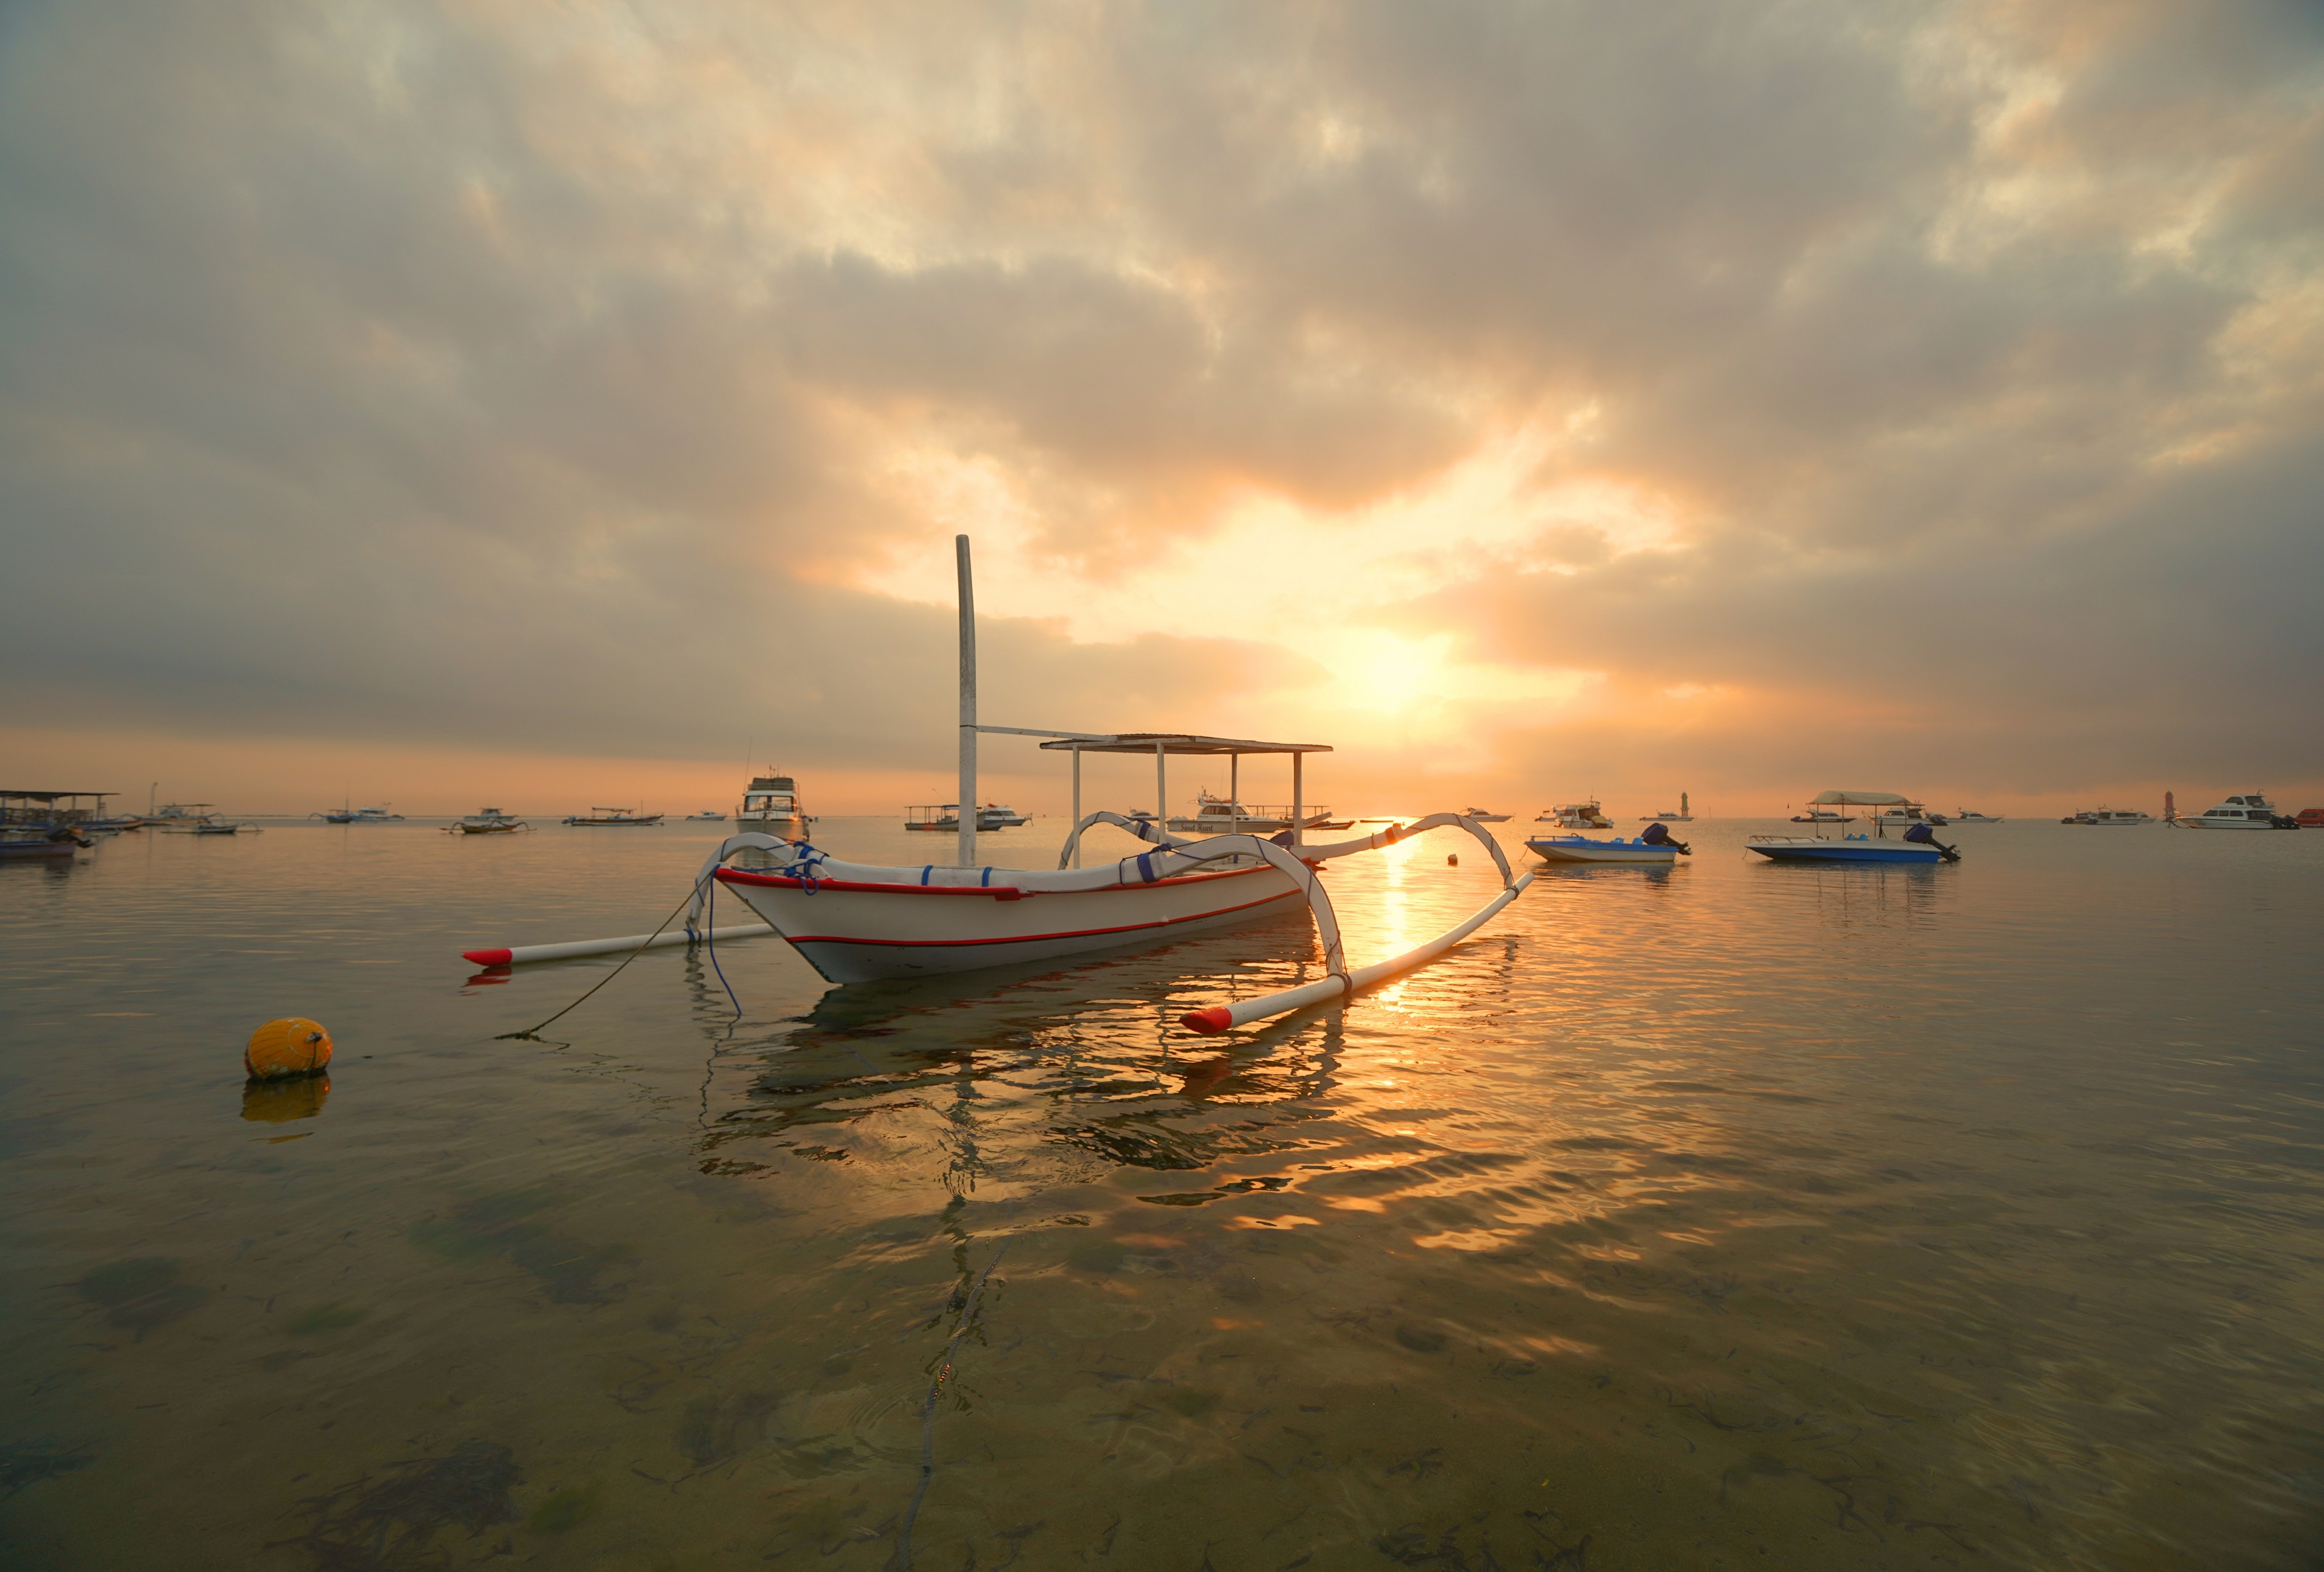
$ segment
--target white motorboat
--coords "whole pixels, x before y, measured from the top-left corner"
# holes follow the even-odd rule
[[[2061,823],[2092,825],[2134,825],[2153,823],[2159,821],[2139,810],[2116,810],[2102,807],[2066,816],[2061,819]]]
[[[2181,827],[2213,829],[2243,830],[2298,829],[2297,818],[2278,812],[2260,792],[2231,795],[2199,815],[2181,815],[2172,822]]]
[[[777,835],[787,840],[805,837],[815,819],[805,814],[795,779],[788,775],[766,775],[752,777],[734,817],[738,829]]]
[[[1619,837],[1603,841],[1577,834],[1565,836],[1528,838],[1526,847],[1548,862],[1665,864],[1673,863],[1683,849],[1674,843],[1650,843],[1643,839],[1625,840]]]
[[[706,809],[699,813],[685,816],[685,822],[697,822],[722,823],[725,822],[727,815],[721,812]]]
[[[391,813],[387,806],[366,806],[362,808],[344,807],[340,810],[312,813],[308,817],[321,817],[330,823],[380,823],[402,821],[406,816]]]
[[[1480,808],[1471,807],[1463,810],[1463,816],[1480,823],[1508,822],[1513,815],[1494,813]]]
[[[1641,823],[1663,822],[1667,823],[1692,823],[1689,794],[1683,792],[1681,795],[1681,807],[1676,813],[1665,812],[1641,816]]]
[[[1559,805],[1544,810],[1536,819],[1536,823],[1554,824],[1562,828],[1575,830],[1612,828],[1612,822],[1606,816],[1599,801],[1593,798],[1582,802]]]
[[[1997,823],[2005,822],[2006,816],[1991,815],[1961,808],[1953,816],[1953,822],[1957,824],[1983,823]]]
[[[1268,832],[1289,829],[1294,822],[1294,807],[1287,804],[1243,804],[1204,791],[1198,792],[1195,814],[1171,818],[1167,826],[1169,830],[1212,833]],[[1302,828],[1317,828],[1330,819],[1329,808],[1322,805],[1305,805],[1300,810]]]

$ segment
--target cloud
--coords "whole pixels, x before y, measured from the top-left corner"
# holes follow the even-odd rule
[[[2324,50],[2312,8],[1977,4],[1893,11],[1803,3],[1616,10],[1571,4],[790,8],[693,6],[19,7],[0,28],[0,639],[32,721],[658,756],[724,751],[738,704],[816,739],[798,767],[912,760],[942,731],[948,621],[913,575],[966,528],[992,567],[993,666],[1047,724],[1348,726],[1349,762],[1392,780],[1446,764],[1517,780],[1561,749],[1783,777],[1834,707],[1912,768],[1939,757],[2058,788],[2206,760],[2324,777],[2310,701],[2200,673],[2312,669],[2323,650],[2292,584],[2318,567],[2314,453],[2324,401]],[[1351,675],[1406,697],[1367,711]]]

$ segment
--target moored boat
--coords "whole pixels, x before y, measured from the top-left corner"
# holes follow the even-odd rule
[[[2294,829],[2301,827],[2298,819],[2276,811],[2263,794],[2255,792],[2230,796],[2199,815],[2179,815],[2172,823],[2187,828],[2243,830]]]
[[[1564,829],[1611,829],[1612,822],[1605,814],[1599,801],[1593,797],[1582,802],[1559,805],[1545,809],[1536,819],[1535,823],[1552,823]]]
[[[904,828],[908,831],[954,833],[960,830],[958,804],[941,804],[907,806]],[[1022,825],[1028,820],[1004,804],[986,804],[976,811],[976,828],[979,833]]]
[[[2135,825],[2157,823],[2153,817],[2139,810],[2117,810],[2102,807],[2065,816],[2061,820],[2061,823],[2089,825]]]
[[[723,813],[713,810],[705,810],[696,814],[686,815],[685,822],[706,822],[724,823],[727,816]]]
[[[751,779],[734,817],[737,828],[794,840],[805,836],[815,819],[805,813],[795,778],[784,774],[759,775]]]
[[[516,832],[530,830],[530,825],[496,807],[483,807],[477,814],[466,816],[447,828],[446,832],[466,835]]]
[[[1480,823],[1509,822],[1511,815],[1504,814],[1497,814],[1480,808],[1471,807],[1463,810],[1463,816]]]
[[[2295,816],[2295,822],[2304,828],[2324,828],[2324,807],[2310,807],[2301,811]]]
[[[213,822],[214,816],[209,811],[214,804],[204,803],[164,804],[144,821],[144,827],[167,832],[194,833],[204,824]]]
[[[658,827],[665,815],[658,814],[647,815],[639,811],[618,807],[595,806],[586,815],[570,815],[561,822],[567,825],[579,827]]]
[[[1953,822],[1957,824],[1985,823],[1997,823],[2005,822],[2006,816],[1987,814],[1960,807],[1953,817]]]
[[[1872,833],[1787,836],[1755,835],[1747,839],[1746,849],[1778,862],[1858,863],[1929,863],[1960,860],[1958,850],[1936,841],[1925,818],[1908,822],[1900,835],[1891,838],[1886,832],[1896,823],[1883,813],[1872,816]],[[1919,807],[1912,799],[1895,793],[1835,790],[1822,793],[1812,800],[1814,807],[1838,810],[1854,806],[1887,810]],[[1829,821],[1815,820],[1819,831]]]
[[[1550,862],[1655,864],[1670,864],[1680,854],[1681,847],[1672,842],[1651,842],[1642,838],[1626,841],[1618,836],[1603,841],[1574,833],[1567,836],[1529,838],[1525,844],[1538,856]]]
[[[1245,804],[1203,790],[1197,793],[1195,814],[1169,819],[1167,829],[1207,833],[1268,832],[1289,829],[1294,823],[1295,810],[1291,804],[1258,803]],[[1299,809],[1301,828],[1316,829],[1331,820],[1328,807],[1320,804],[1307,804]]]
[[[1663,822],[1667,823],[1692,823],[1689,794],[1683,792],[1681,795],[1681,807],[1674,813],[1667,811],[1641,816],[1641,823]]]

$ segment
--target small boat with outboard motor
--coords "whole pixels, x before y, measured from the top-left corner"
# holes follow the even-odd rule
[[[1520,895],[1534,877],[1511,873],[1504,851],[1482,827],[1459,814],[1439,814],[1331,844],[1305,842],[1302,770],[1306,754],[1331,751],[1326,745],[1180,733],[1101,733],[982,725],[977,722],[973,607],[967,536],[956,538],[961,633],[958,803],[976,803],[977,743],[987,733],[1039,738],[1042,750],[1070,756],[1074,823],[1052,871],[979,865],[973,814],[957,814],[958,865],[888,866],[844,862],[808,844],[751,832],[729,835],[700,869],[683,931],[638,938],[466,951],[466,960],[487,967],[690,942],[712,933],[711,900],[720,889],[736,897],[835,984],[951,973],[1151,944],[1298,910],[1304,902],[1323,945],[1318,980],[1184,1014],[1185,1027],[1206,1035],[1294,1009],[1341,998],[1443,955]],[[1474,835],[1501,871],[1501,888],[1478,910],[1433,940],[1369,967],[1350,966],[1331,901],[1315,872],[1324,861],[1381,849],[1443,826]],[[1153,758],[1158,805],[1167,804],[1167,768],[1171,756],[1289,756],[1294,824],[1273,837],[1238,832],[1199,839],[1174,836],[1157,823],[1105,811],[1081,814],[1082,757],[1085,752]],[[1083,837],[1101,824],[1127,832],[1142,850],[1081,867]]]
[[[531,828],[527,823],[497,808],[487,806],[480,809],[477,814],[466,816],[446,829],[447,832],[466,835],[529,832]]]
[[[96,844],[91,833],[106,834],[105,798],[119,794],[39,790],[0,790],[0,861],[47,861],[65,860]],[[84,798],[95,802],[94,809],[81,805]]]
[[[1690,846],[1671,837],[1666,827],[1657,820],[1635,839],[1596,840],[1580,834],[1528,838],[1526,847],[1546,861],[1563,863],[1671,864],[1681,855],[1692,855]]]
[[[1897,836],[1888,834],[1896,822],[1877,813],[1871,816],[1872,832],[1784,836],[1754,835],[1746,840],[1746,849],[1778,862],[1853,863],[1888,862],[1914,863],[1959,862],[1959,850],[1934,840],[1932,825],[1923,818],[1907,823]],[[1839,809],[1853,806],[1884,810],[1918,806],[1912,799],[1895,793],[1835,790],[1822,793],[1812,800],[1812,806]],[[1818,831],[1823,830],[1825,821],[1816,821]]]
[[[621,807],[595,806],[586,814],[568,815],[562,823],[571,827],[652,827],[660,825],[665,815],[659,814],[648,815],[640,811]]]
[[[2245,830],[2298,829],[2301,825],[2296,817],[2278,812],[2263,794],[2255,792],[2231,795],[2199,815],[2180,815],[2171,822],[2182,828]]]

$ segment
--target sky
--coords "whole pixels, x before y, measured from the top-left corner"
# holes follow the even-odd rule
[[[973,538],[987,722],[1096,731],[1181,730],[1332,743],[1309,794],[1351,810],[1534,809],[1596,794],[1615,810],[1768,814],[1838,786],[2019,814],[2264,790],[2295,809],[2324,794],[2324,6],[2183,3],[1083,4],[42,4],[0,7],[0,758],[8,784],[213,801],[248,814],[383,800],[411,812],[733,807],[746,768],[787,768],[819,812],[879,813],[954,795],[953,536]],[[987,741],[984,795],[1062,812],[1064,773],[1025,742]],[[1147,805],[1151,777],[1097,771],[1093,803]],[[1254,764],[1244,795],[1272,800],[1281,767]]]

